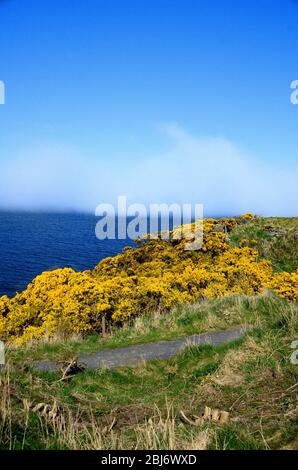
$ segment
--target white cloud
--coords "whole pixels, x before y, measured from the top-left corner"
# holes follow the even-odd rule
[[[58,145],[47,145],[3,165],[0,176],[0,207],[28,209],[89,210],[93,211],[98,204],[104,202],[115,202],[118,195],[126,195],[129,202],[153,203],[158,202],[203,203],[207,212],[216,215],[241,213],[249,210],[266,215],[297,215],[297,187],[298,167],[274,166],[246,153],[229,140],[222,138],[196,138],[176,124],[161,125],[161,130],[170,143],[169,150],[149,157],[135,158],[128,162],[104,158],[96,160],[78,155],[73,149]]]

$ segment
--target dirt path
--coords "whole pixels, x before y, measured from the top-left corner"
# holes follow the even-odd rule
[[[102,368],[116,368],[126,366],[132,367],[136,366],[144,361],[157,360],[163,360],[168,359],[176,355],[180,352],[188,345],[211,345],[217,347],[242,337],[249,329],[244,327],[240,327],[222,331],[213,332],[181,338],[177,340],[166,341],[162,341],[154,343],[141,344],[130,346],[123,348],[102,350],[91,354],[79,355],[77,360],[78,364],[83,364],[86,369],[90,370],[94,370]],[[58,371],[62,366],[52,361],[39,361],[34,363],[34,368],[40,371]]]

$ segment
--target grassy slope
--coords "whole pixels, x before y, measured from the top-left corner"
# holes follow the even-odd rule
[[[265,258],[271,261],[274,269],[277,271],[284,271],[291,272],[298,269],[298,218],[254,218],[246,224],[236,227],[230,235],[230,242],[238,246],[244,238],[247,242],[247,245],[257,249],[261,258]]]
[[[1,372],[0,419],[0,448],[185,448],[241,449],[262,448],[278,448],[294,444],[298,429],[297,392],[298,367],[290,363],[291,342],[298,337],[297,306],[268,295],[259,297],[225,298],[181,307],[167,315],[142,318],[104,339],[95,336],[82,340],[59,342],[9,351],[9,369]],[[106,347],[116,347],[161,339],[166,339],[248,323],[254,325],[254,329],[242,340],[215,350],[210,347],[191,347],[182,354],[168,361],[155,361],[133,369],[125,368],[113,371],[84,372],[68,380],[61,381],[59,375],[39,374],[29,369],[32,359],[48,357],[70,360],[78,351],[91,351]],[[207,422],[199,426],[183,423],[180,418],[180,409],[189,417],[200,414],[205,405],[230,412],[231,419],[228,425],[223,427]],[[238,231],[230,236],[233,243],[238,243],[249,235],[262,246],[264,225],[269,221],[255,220],[244,226],[245,236]],[[283,262],[293,269],[296,263],[291,254],[294,247],[282,244],[275,252],[268,251],[278,270]],[[51,418],[31,409],[40,401],[52,407],[58,406],[58,416]],[[269,222],[276,229],[293,228],[297,221],[275,219]],[[273,235],[270,228],[270,246],[276,245],[276,238],[287,237],[287,233]],[[108,428],[115,418],[113,429]]]

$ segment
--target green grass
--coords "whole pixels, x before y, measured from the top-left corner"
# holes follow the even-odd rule
[[[8,366],[0,372],[0,449],[253,449],[297,448],[298,421],[297,394],[298,366],[290,363],[291,342],[298,338],[298,307],[269,293],[253,297],[228,297],[181,306],[163,315],[155,314],[138,318],[120,328],[110,330],[107,336],[93,335],[65,340],[57,339],[20,348],[12,348],[7,351]],[[67,361],[82,353],[90,353],[105,349],[173,339],[194,334],[230,328],[238,325],[250,325],[254,328],[243,338],[219,348],[189,346],[182,353],[168,361],[154,361],[142,364],[135,368],[122,368],[115,370],[84,371],[67,380],[61,380],[61,374],[39,373],[32,368],[32,361],[46,359]],[[246,224],[239,226],[229,234],[230,243],[237,246],[244,243],[259,250],[260,257],[271,261],[275,271],[292,271],[298,268],[297,218],[255,218]],[[192,425],[206,407],[230,412],[230,420],[225,426],[208,420]],[[38,403],[48,406],[47,412],[33,410]],[[181,410],[190,422],[182,419]]]
[[[235,245],[240,246],[242,240],[245,240],[247,245],[257,249],[261,258],[266,258],[271,262],[275,271],[284,271],[291,272],[298,269],[298,218],[262,218],[258,217],[253,219],[244,225],[237,226],[231,233],[229,238],[231,243]]]
[[[167,313],[150,315],[136,318],[122,327],[110,330],[108,335],[104,338],[98,333],[66,340],[53,339],[49,342],[43,341],[27,345],[22,348],[12,348],[10,355],[18,360],[26,359],[27,364],[35,360],[46,359],[70,360],[80,353],[90,353],[99,351],[103,349],[119,348],[131,345],[175,339],[186,336],[225,329],[247,324],[254,325],[260,325],[268,320],[268,304],[272,312],[278,313],[279,305],[285,305],[284,301],[273,296],[269,298],[265,295],[253,298],[243,296],[240,301],[233,297],[227,297],[211,300],[205,300],[189,305],[181,305]]]
[[[273,296],[225,298],[182,307],[163,317],[144,319],[107,339],[91,338],[73,343],[73,350],[95,350],[102,347],[120,346],[151,339],[150,332],[155,324],[154,339],[167,338],[245,323],[253,324],[255,328],[242,339],[219,348],[190,346],[182,353],[168,361],[153,361],[136,367],[111,370],[86,371],[62,382],[60,374],[38,373],[30,369],[31,357],[59,356],[61,344],[46,345],[9,351],[8,355],[9,365],[7,370],[0,373],[1,386],[0,415],[0,448],[51,449],[80,449],[84,448],[123,449],[145,448],[150,449],[187,449],[198,448],[221,449],[274,449],[292,445],[297,433],[297,388],[298,368],[290,363],[290,344],[298,335],[297,327],[298,307]],[[205,406],[230,412],[230,421],[225,427],[208,420],[195,427],[181,419],[181,409],[187,417],[200,416]],[[53,419],[32,410],[37,403],[44,403],[52,407],[57,404],[61,416]],[[61,358],[66,353],[62,349]]]

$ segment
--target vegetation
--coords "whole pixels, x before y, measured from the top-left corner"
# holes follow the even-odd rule
[[[35,278],[25,291],[10,299],[5,296],[0,299],[0,337],[12,343],[21,344],[46,337],[54,337],[62,332],[66,335],[101,332],[104,324],[120,326],[132,318],[149,313],[169,311],[173,307],[202,299],[216,298],[228,295],[256,295],[269,288],[282,297],[295,302],[298,297],[298,278],[296,250],[293,240],[297,238],[297,218],[292,225],[287,218],[283,228],[279,228],[278,221],[268,222],[263,219],[254,219],[250,213],[238,218],[204,220],[204,240],[202,248],[196,251],[185,251],[186,238],[176,240],[172,231],[169,240],[160,239],[141,242],[137,249],[128,248],[120,255],[101,261],[93,271],[77,272],[69,268],[45,272]]]
[[[37,277],[24,292],[11,299],[0,298],[0,337],[7,339],[7,367],[0,371],[0,449],[298,449],[297,366],[291,362],[291,343],[298,338],[298,297],[297,248],[297,219],[259,219],[248,215],[237,219],[205,220],[205,237],[202,249],[196,252],[184,251],[185,240],[157,240],[141,242],[139,248],[102,261],[93,271],[78,273],[69,269],[56,270]],[[219,348],[190,346],[172,360],[143,363],[137,367],[112,370],[83,371],[75,375],[65,375],[66,364],[76,359],[79,353],[90,353],[103,349],[176,338],[241,325],[251,326],[245,337]],[[61,361],[61,373],[37,372],[33,361],[45,359]],[[229,413],[229,420],[224,423],[202,418],[205,407]]]
[[[249,246],[257,250],[260,258],[267,258],[271,263],[275,272],[295,272],[298,268],[298,218],[267,218],[255,217],[246,224],[237,226],[230,234],[229,239],[231,243],[237,246]]]
[[[255,327],[243,339],[219,348],[190,346],[182,353],[169,361],[154,361],[129,369],[86,371],[64,380],[60,374],[38,373],[31,367],[30,361],[39,357],[58,357],[58,350],[64,347],[64,355],[68,345],[61,342],[15,348],[11,348],[8,354],[8,366],[0,375],[1,387],[0,416],[0,448],[23,449],[258,449],[295,448],[298,428],[297,414],[297,366],[290,363],[291,343],[297,336],[297,305],[275,297],[263,295],[250,297],[230,297],[200,302],[182,307],[165,316],[159,315],[152,319],[138,318],[117,337],[107,338],[108,346],[120,346],[148,338],[150,328],[154,326],[157,336],[166,338],[170,327],[177,335],[183,332],[201,332],[226,324],[251,324]],[[205,406],[229,412],[231,417],[226,425],[206,420],[195,424],[196,416],[200,416]],[[86,350],[91,347],[87,340],[76,341],[76,349]]]

